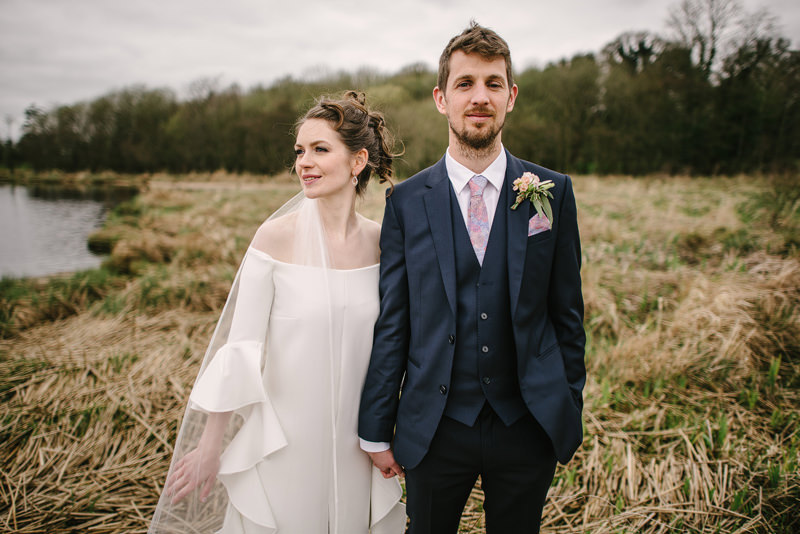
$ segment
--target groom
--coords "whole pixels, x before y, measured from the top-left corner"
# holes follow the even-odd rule
[[[580,273],[580,248],[574,195],[569,177],[513,157],[500,142],[506,114],[512,110],[519,90],[513,82],[509,46],[495,32],[474,23],[450,41],[440,58],[438,85],[432,92],[437,108],[449,122],[449,147],[442,160],[397,186],[387,199],[381,235],[380,314],[375,329],[372,355],[360,405],[359,432],[363,447],[386,477],[405,472],[410,534],[456,534],[463,508],[477,477],[481,477],[488,534],[538,532],[545,499],[557,462],[567,463],[582,441],[582,390],[585,382],[583,312]],[[552,220],[541,217],[528,199],[512,210],[516,197],[512,181],[531,171],[543,181],[552,180]]]

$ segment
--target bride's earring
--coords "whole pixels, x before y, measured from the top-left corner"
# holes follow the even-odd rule
[[[357,175],[353,175],[351,181],[354,186],[357,186],[358,184],[358,180]]]

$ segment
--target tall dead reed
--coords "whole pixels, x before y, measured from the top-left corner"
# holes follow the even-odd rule
[[[748,179],[628,178],[578,177],[575,181],[584,251],[583,275],[588,343],[584,445],[570,464],[559,467],[545,511],[544,533],[795,532],[800,528],[800,434],[800,260],[792,242],[793,211],[782,206],[779,218],[770,217],[770,203],[752,203],[771,191],[769,181]],[[156,176],[134,209],[114,216],[103,231],[114,238],[113,252],[105,267],[110,278],[93,297],[72,301],[70,312],[55,316],[37,315],[44,304],[33,297],[43,286],[23,284],[0,349],[0,530],[12,532],[145,532],[165,476],[178,424],[203,352],[244,248],[261,220],[294,192],[288,181],[265,186],[246,181],[230,184],[221,178],[176,180]],[[462,533],[485,533],[478,483],[462,520]],[[382,193],[376,187],[364,202],[362,211],[378,221],[382,214]]]

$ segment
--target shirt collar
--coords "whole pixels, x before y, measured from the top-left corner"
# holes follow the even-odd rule
[[[448,147],[445,157],[445,163],[448,176],[452,183],[455,191],[458,195],[476,173],[459,163],[452,157]],[[483,176],[499,191],[503,184],[507,167],[507,161],[505,149],[501,145],[501,150],[498,156],[484,171],[478,174]]]

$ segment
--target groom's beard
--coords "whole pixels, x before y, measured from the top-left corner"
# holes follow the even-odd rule
[[[475,128],[471,130],[465,127],[460,129],[455,126],[452,121],[448,121],[450,127],[464,152],[469,153],[475,156],[479,156],[491,151],[497,138],[504,126],[504,119],[503,122],[487,125],[483,128]],[[472,110],[475,111],[484,111],[482,110]]]

